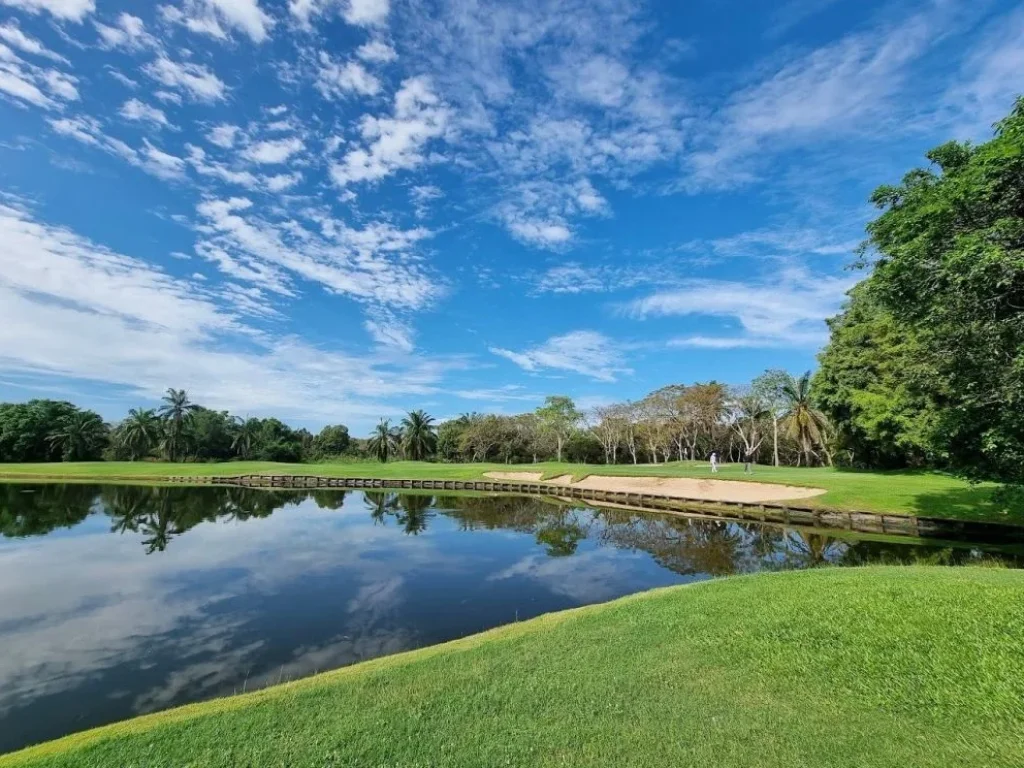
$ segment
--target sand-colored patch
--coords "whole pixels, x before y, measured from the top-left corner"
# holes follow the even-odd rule
[[[542,479],[544,473],[538,472],[487,472],[483,475],[489,479],[525,482],[536,482]]]
[[[635,493],[711,501],[750,503],[768,502],[808,498],[826,493],[823,489],[754,482],[722,480],[706,478],[616,477],[611,476],[591,475],[574,484],[569,474],[545,482],[602,491]],[[539,482],[543,476],[540,472],[488,472],[484,475],[490,479],[526,482]]]

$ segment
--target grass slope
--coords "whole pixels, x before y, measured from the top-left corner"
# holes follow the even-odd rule
[[[48,464],[0,464],[0,479],[22,477],[86,479],[123,478],[155,478],[178,475],[291,474],[312,474],[340,477],[368,477],[422,479],[481,479],[486,471],[541,471],[547,478],[569,473],[579,478],[592,474],[630,476],[710,477],[707,463],[679,462],[657,465],[588,465],[548,462],[534,465],[512,466],[501,464],[446,464],[401,461],[385,464],[370,462],[338,462],[314,464],[277,464],[269,462],[231,462],[216,464],[175,464],[159,462],[111,462]],[[974,486],[955,478],[934,472],[866,472],[837,470],[829,468],[757,467],[754,476],[743,475],[742,465],[725,465],[717,477],[721,479],[748,480],[825,488],[828,493],[799,503],[862,511],[925,515],[959,519],[1024,523],[1024,508],[1008,508],[997,503],[992,496],[996,486],[989,484]]]
[[[440,646],[386,658],[251,694],[195,705],[88,732],[0,758],[0,766],[74,767],[291,766],[547,766],[886,767],[1020,766],[1024,748],[1024,573],[1018,571],[913,567],[809,571],[741,577],[652,592],[602,605],[551,615]]]

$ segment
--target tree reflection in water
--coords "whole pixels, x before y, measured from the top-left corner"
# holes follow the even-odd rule
[[[819,531],[694,517],[659,516],[623,510],[598,510],[539,497],[424,494],[367,490],[361,493],[362,505],[376,525],[392,524],[408,535],[425,533],[438,514],[456,522],[459,530],[507,530],[531,535],[549,558],[574,556],[584,542],[646,553],[662,566],[680,574],[721,575],[838,564],[929,562],[956,563],[980,559],[982,552],[966,548],[950,549],[861,539]],[[137,535],[147,554],[165,551],[172,541],[203,522],[240,521],[266,517],[286,506],[310,502],[325,510],[342,511],[349,491],[329,489],[268,490],[236,487],[101,486],[77,485],[0,485],[0,535],[10,538],[43,535],[59,528],[73,528],[94,513],[108,515],[112,533]],[[1002,559],[1021,565],[1020,555],[1006,555]]]

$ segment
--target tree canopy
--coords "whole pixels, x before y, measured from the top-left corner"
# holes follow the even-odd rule
[[[822,356],[818,381],[822,406],[839,427],[851,449],[869,461],[937,464],[973,477],[1024,483],[1024,100],[1019,100],[1010,115],[997,125],[994,139],[978,146],[950,141],[926,153],[932,167],[911,170],[898,185],[879,186],[871,199],[882,212],[868,227],[869,239],[863,250],[864,262],[873,262],[873,273],[851,293],[847,309],[832,321],[832,340]]]

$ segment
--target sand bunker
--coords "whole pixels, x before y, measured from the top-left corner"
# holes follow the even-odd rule
[[[572,483],[570,474],[544,481],[556,485],[565,485],[594,490],[635,493],[711,501],[750,503],[770,502],[808,498],[826,493],[824,489],[810,488],[766,483],[698,478],[624,477],[592,475],[578,482]],[[539,472],[488,472],[484,475],[490,479],[526,482],[539,482],[544,475]]]

